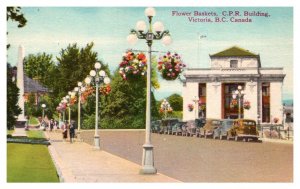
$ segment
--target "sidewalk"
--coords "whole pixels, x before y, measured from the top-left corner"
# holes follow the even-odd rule
[[[26,137],[27,136],[26,132],[24,128],[15,128],[13,133],[12,136],[17,137]]]
[[[144,175],[138,174],[141,166],[129,161],[104,151],[100,150],[95,150],[92,146],[87,144],[83,142],[77,142],[70,144],[70,142],[63,142],[62,139],[61,133],[49,132],[45,132],[46,138],[50,138],[51,145],[49,147],[49,151],[52,157],[54,163],[57,169],[61,182],[147,182],[181,182],[167,176],[161,174],[151,175]]]

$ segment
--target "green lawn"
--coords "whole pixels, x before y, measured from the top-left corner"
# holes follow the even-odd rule
[[[37,130],[30,130],[25,132],[27,132],[27,137],[30,138],[44,138],[44,136],[43,131]]]
[[[57,175],[56,170],[51,158],[50,154],[49,154],[47,146],[43,145],[20,144],[8,143],[7,146],[7,182],[59,182],[59,179]]]
[[[35,125],[39,124],[39,122],[37,118],[35,117],[30,117],[29,121],[29,125]]]

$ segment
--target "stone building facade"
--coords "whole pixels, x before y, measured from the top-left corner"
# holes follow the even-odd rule
[[[234,119],[238,117],[238,107],[231,107],[232,99],[232,94],[240,85],[245,94],[241,100],[241,107],[243,107],[243,101],[250,101],[251,108],[248,110],[241,108],[240,114],[242,118],[252,119],[264,123],[272,123],[276,117],[281,124],[283,117],[282,94],[282,86],[285,75],[282,68],[273,68],[275,67],[266,68],[261,65],[260,55],[238,47],[234,46],[223,51],[210,55],[211,63],[211,68],[187,68],[185,75],[186,80],[183,84],[183,119],[188,120],[195,119],[195,117],[201,117],[222,119],[229,118]],[[197,96],[204,110],[199,109],[199,104],[192,100]],[[193,104],[195,107],[193,111],[188,110],[188,104]]]

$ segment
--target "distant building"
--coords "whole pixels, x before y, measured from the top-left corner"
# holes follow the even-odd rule
[[[273,67],[267,68],[262,67],[259,54],[255,54],[247,50],[234,46],[223,51],[210,55],[211,63],[211,68],[188,68],[185,74],[186,80],[183,85],[183,120],[189,120],[194,119],[199,116],[204,116],[208,118],[216,118],[220,119],[229,118],[233,119],[238,117],[238,107],[232,107],[230,104],[233,98],[232,95],[239,85],[241,86],[245,93],[245,94],[242,100],[249,101],[252,107],[248,110],[241,109],[241,117],[251,119],[258,121],[259,118],[262,123],[271,123],[277,117],[280,124],[283,119],[282,92],[282,86],[285,75],[283,72],[283,68],[277,68]],[[194,96],[197,96],[205,107],[203,111],[197,107],[193,111],[189,111],[187,104],[194,104],[193,100]],[[240,107],[244,107],[242,103]]]
[[[34,94],[35,95],[35,99],[36,105],[38,105],[41,97],[44,95],[49,93],[50,92],[49,89],[40,84],[38,81],[30,78],[24,74],[23,76],[24,86],[24,93],[23,97],[25,102],[27,102],[28,98],[30,94]],[[17,69],[15,66],[14,71],[14,77],[17,78],[17,73],[16,69]]]

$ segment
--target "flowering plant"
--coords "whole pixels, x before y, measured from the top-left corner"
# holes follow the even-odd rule
[[[122,61],[119,65],[119,73],[121,77],[125,80],[132,78],[136,78],[139,76],[144,76],[146,72],[147,68],[147,60],[145,54],[141,53],[138,53],[136,54],[131,51],[127,51],[123,56],[123,60]]]
[[[173,110],[170,106],[167,110],[168,113],[172,113],[173,111]],[[164,108],[160,108],[159,111],[160,113],[164,113],[165,109],[164,111]]]
[[[107,95],[111,92],[111,88],[109,84],[101,86],[99,90],[102,95]]]
[[[204,111],[205,111],[206,107],[206,104],[202,103],[200,104],[199,105],[199,110]]]
[[[67,105],[66,103],[62,103],[59,107],[58,105],[56,109],[58,111],[64,111],[66,109]]]
[[[273,119],[274,124],[275,122],[276,124],[279,120],[279,118],[275,117]]]
[[[234,108],[238,106],[238,104],[237,99],[232,99],[231,103],[230,104],[230,108]]]
[[[72,96],[70,100],[70,105],[74,105],[77,101],[77,100],[76,96]]]
[[[81,102],[84,103],[86,102],[86,100],[88,97],[90,95],[95,91],[93,87],[91,86],[87,86],[84,92],[82,93],[81,98]]]
[[[248,101],[244,101],[243,104],[244,109],[249,110],[251,107],[250,102]]]
[[[188,111],[191,111],[189,112],[193,111],[194,107],[194,105],[192,104],[188,104]]]
[[[158,64],[157,67],[158,71],[161,72],[162,77],[167,80],[175,80],[178,76],[183,70],[184,66],[185,68],[186,66],[182,61],[180,56],[176,53],[172,55],[169,51],[167,54],[159,58]]]

